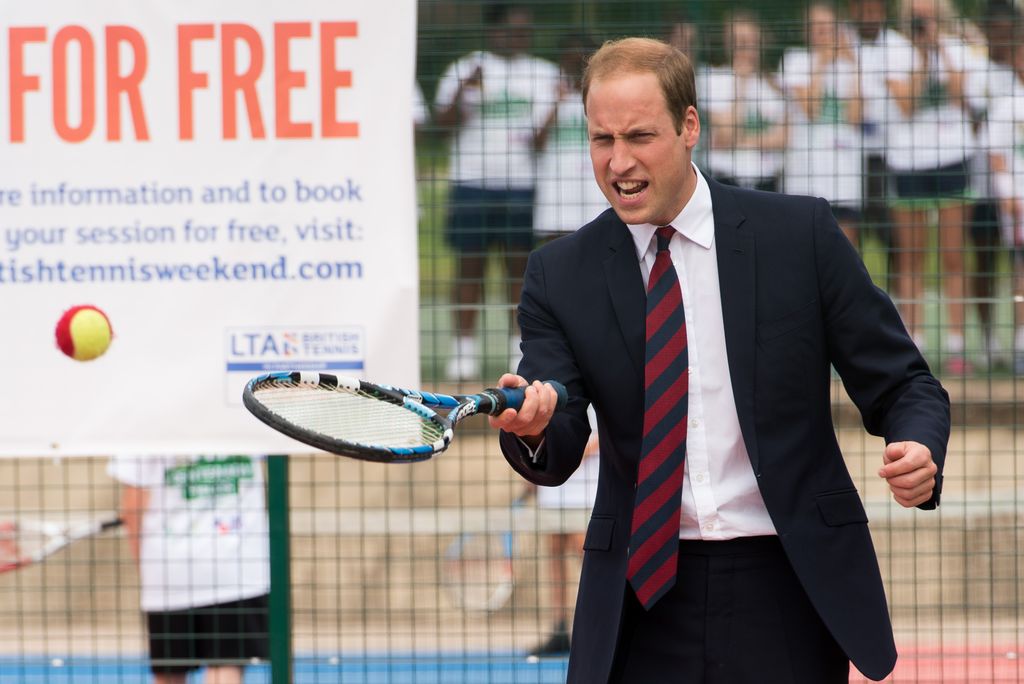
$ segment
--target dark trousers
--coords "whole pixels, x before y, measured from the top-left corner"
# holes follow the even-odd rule
[[[819,618],[794,574],[777,537],[757,537],[717,542],[681,541],[676,585],[649,610],[645,612],[627,585],[619,638],[610,681],[619,684],[846,684],[849,679],[849,661]]]

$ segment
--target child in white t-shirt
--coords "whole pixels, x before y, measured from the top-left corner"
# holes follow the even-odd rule
[[[854,245],[858,245],[858,227],[861,219],[863,196],[863,162],[861,126],[863,108],[857,57],[847,30],[839,24],[832,5],[816,1],[807,10],[807,48],[792,48],[785,53],[780,71],[780,80],[790,105],[789,140],[785,159],[784,192],[815,196],[829,200],[833,212],[843,231]]]
[[[518,302],[527,256],[533,246],[533,231],[535,179],[534,132],[546,119],[558,93],[558,69],[554,64],[529,54],[533,28],[532,12],[526,5],[494,4],[485,9],[489,49],[472,52],[451,64],[440,78],[435,101],[435,122],[451,132],[449,207],[445,238],[454,251],[456,272],[452,298],[455,308],[455,333],[445,375],[452,381],[479,379],[481,351],[475,333],[489,253],[496,251],[503,259],[508,302]],[[509,364],[514,371],[520,354],[514,309],[510,307]]]
[[[771,79],[763,74],[761,63],[764,48],[761,28],[751,15],[741,12],[735,14],[725,25],[726,47],[731,56],[731,68],[713,70],[708,76],[706,93],[702,96],[704,106],[709,114],[711,135],[707,162],[710,173],[720,182],[769,191],[778,191],[783,164],[783,151],[787,143],[786,110],[783,96]]]
[[[1013,61],[1017,79],[1011,92],[994,100],[988,114],[987,135],[983,136],[987,145],[994,191],[1000,202],[1000,214],[1004,243],[1011,250],[1014,276],[1014,317],[1015,321],[1013,367],[1016,375],[1024,375],[1024,295],[1024,255],[1024,42],[1024,29],[1019,29],[1014,49]]]
[[[121,515],[132,550],[139,563],[141,608],[147,618],[152,673],[157,684],[184,684],[190,671],[207,664],[207,684],[241,683],[244,665],[253,658],[266,659],[269,654],[267,603],[269,588],[269,544],[263,473],[260,461],[248,456],[201,456],[181,457],[115,457],[108,465],[108,473],[122,484]]]

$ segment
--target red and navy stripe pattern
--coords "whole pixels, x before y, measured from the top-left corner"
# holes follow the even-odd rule
[[[667,247],[676,230],[669,225],[657,229],[657,253],[649,280],[647,300],[645,372],[645,405],[642,446],[631,532],[627,577],[642,605],[648,609],[676,583],[681,496],[687,431],[688,385],[688,357],[685,318],[680,284]]]

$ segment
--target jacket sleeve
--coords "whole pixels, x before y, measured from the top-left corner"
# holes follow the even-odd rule
[[[942,484],[942,474],[950,430],[950,410],[948,394],[930,371],[928,365],[909,336],[893,303],[887,294],[874,285],[861,259],[839,228],[826,202],[818,199],[814,211],[815,256],[830,356],[850,397],[858,408],[868,433],[885,437],[886,442],[915,441],[928,446],[938,469],[933,497],[918,508],[933,509],[939,504]]]
[[[528,380],[557,380],[566,386],[569,396],[566,407],[554,415],[545,432],[543,442],[534,455],[514,434],[502,432],[499,439],[503,454],[513,468],[531,483],[547,486],[556,486],[567,480],[580,464],[590,430],[586,412],[589,403],[575,356],[557,315],[557,292],[549,292],[545,275],[545,249],[530,254],[525,275],[521,301],[517,310],[522,338],[523,359],[518,372]]]

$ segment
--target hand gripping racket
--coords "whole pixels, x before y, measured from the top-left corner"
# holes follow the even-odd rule
[[[450,396],[375,384],[353,378],[313,372],[280,372],[261,375],[249,381],[243,392],[243,402],[247,409],[270,427],[299,441],[327,452],[364,460],[383,462],[412,462],[428,459],[444,451],[453,440],[455,427],[463,420],[478,413],[497,415],[509,408],[519,409],[524,399],[524,388],[491,388],[477,394]],[[545,381],[558,392],[558,409],[563,408],[568,398],[564,386],[554,381]],[[437,410],[448,410],[446,415],[439,414]]]

